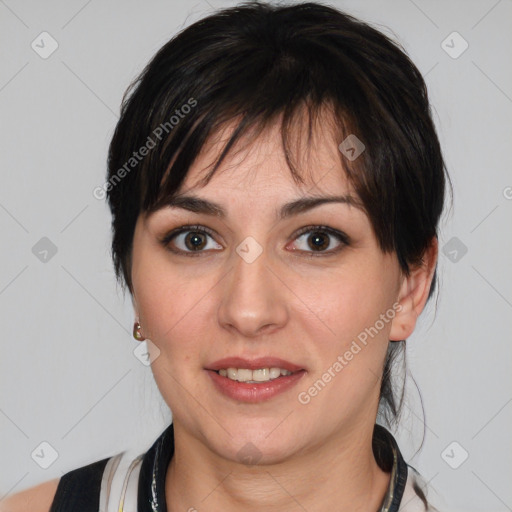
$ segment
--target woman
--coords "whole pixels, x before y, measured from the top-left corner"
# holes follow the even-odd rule
[[[173,422],[146,453],[133,460],[124,453],[76,470],[13,499],[6,509],[13,512],[22,499],[33,510],[218,511],[242,510],[292,511],[356,510],[385,512],[431,510],[421,478],[406,464],[390,431],[375,423],[379,411],[391,421],[398,418],[401,402],[391,380],[391,370],[434,288],[437,253],[437,227],[444,201],[445,169],[423,79],[415,66],[396,44],[371,27],[332,8],[313,3],[272,6],[259,2],[219,11],[183,30],[157,53],[129,92],[110,147],[108,178],[104,187],[113,217],[113,257],[117,276],[129,289],[135,310],[134,338],[147,343],[152,369],[161,394],[172,411]]]

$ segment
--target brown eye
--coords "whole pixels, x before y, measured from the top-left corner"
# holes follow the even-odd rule
[[[321,232],[314,232],[307,237],[308,246],[312,249],[316,251],[317,250],[322,250],[326,249],[329,245],[330,240],[329,239],[329,235]]]
[[[329,255],[337,252],[350,243],[349,237],[344,233],[326,226],[311,226],[302,229],[298,234],[295,239],[293,250],[309,253],[310,256],[318,255]]]
[[[222,249],[221,245],[215,242],[212,232],[201,226],[182,226],[165,236],[161,242],[164,247],[175,253],[187,255],[200,254],[209,250],[217,250]]]
[[[207,242],[206,237],[203,233],[197,232],[189,232],[184,238],[184,242],[187,248],[192,251],[199,250],[203,249]]]

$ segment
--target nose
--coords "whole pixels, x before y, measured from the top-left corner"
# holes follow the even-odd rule
[[[235,265],[223,281],[222,296],[218,310],[218,321],[222,327],[245,337],[252,338],[265,334],[269,334],[283,327],[288,320],[289,315],[286,300],[286,287],[276,274],[270,267],[264,251],[256,260],[249,263],[241,257],[234,255]]]

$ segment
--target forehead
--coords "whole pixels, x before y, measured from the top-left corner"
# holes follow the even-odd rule
[[[237,126],[237,120],[227,123],[217,130],[208,138],[188,172],[176,194],[201,190],[222,193],[233,192],[240,190],[249,195],[264,194],[268,195],[285,194],[290,191],[334,193],[355,193],[350,185],[339,149],[338,137],[330,122],[315,122],[309,134],[306,127],[299,122],[286,133],[288,157],[286,156],[280,119],[263,128],[257,127],[249,130],[233,145],[213,174],[212,170]],[[290,164],[290,160],[293,168],[300,178],[294,177]]]

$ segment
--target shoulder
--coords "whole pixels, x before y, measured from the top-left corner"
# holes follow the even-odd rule
[[[68,472],[59,479],[54,479],[16,494],[5,499],[0,502],[0,512],[43,512],[84,511],[98,510],[99,499],[104,469],[108,462],[115,459],[115,457],[101,460]]]
[[[157,483],[164,485],[166,468],[173,453],[173,430],[171,424],[155,442],[147,452],[142,454],[129,450],[75,469],[65,474],[59,479],[49,481],[11,496],[0,501],[0,512],[86,512],[100,510],[118,512],[120,502],[125,503],[125,510],[137,510],[137,503],[141,489],[143,498],[147,501],[152,500],[154,471],[158,469],[158,474],[164,478]],[[157,461],[159,468],[154,468]]]
[[[60,480],[59,478],[43,483],[15,494],[5,499],[0,502],[0,512],[49,512],[51,506],[55,496]]]

